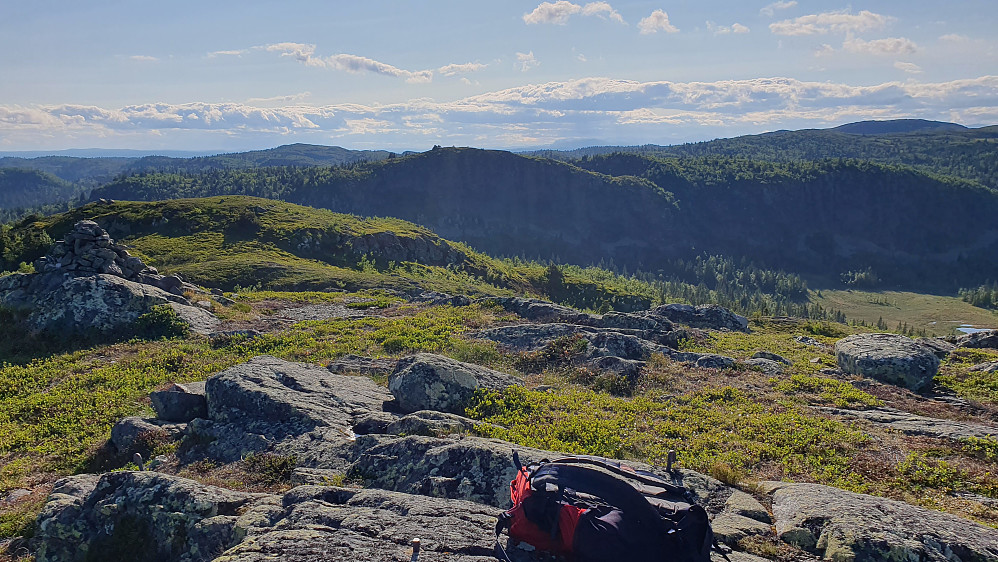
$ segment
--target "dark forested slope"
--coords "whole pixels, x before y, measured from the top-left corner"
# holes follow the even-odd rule
[[[496,151],[468,149],[437,149],[426,153],[374,163],[337,168],[286,168],[243,171],[216,171],[199,175],[150,174],[124,178],[95,191],[94,198],[145,200],[232,194],[256,195],[362,215],[393,216],[420,223],[448,238],[462,240],[491,253],[549,258],[572,263],[611,263],[618,267],[655,271],[669,260],[707,254],[727,255],[828,280],[870,267],[889,287],[957,289],[998,277],[998,222],[998,193],[973,182],[927,174],[911,168],[848,160],[795,163],[772,163],[725,157],[668,159],[623,155],[589,158],[576,165]]]
[[[75,186],[49,173],[36,170],[13,168],[0,168],[0,209],[6,209],[49,204],[66,201],[78,195],[79,191]]]

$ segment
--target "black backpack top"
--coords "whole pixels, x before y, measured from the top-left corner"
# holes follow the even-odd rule
[[[501,516],[496,526],[497,538],[503,529],[508,529],[510,538],[530,544],[536,548],[580,562],[623,560],[627,562],[709,562],[712,546],[716,545],[706,513],[690,491],[648,471],[635,470],[616,461],[590,456],[571,456],[523,467],[514,451],[517,475],[510,485],[513,507]],[[497,558],[509,559],[497,540]]]

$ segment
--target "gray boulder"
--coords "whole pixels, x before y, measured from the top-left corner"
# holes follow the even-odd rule
[[[236,492],[154,472],[111,472],[97,478],[92,475],[70,477],[57,482],[38,520],[37,535],[39,546],[37,557],[38,562],[84,561],[97,558],[109,560],[162,560],[193,561],[210,559],[237,543],[241,537],[237,524],[239,510],[262,495]]]
[[[857,374],[918,391],[929,389],[939,368],[940,360],[931,349],[903,336],[892,334],[857,334],[839,340],[835,345],[836,360],[840,369],[846,373]]]
[[[239,561],[274,560],[309,562],[320,560],[410,560],[412,538],[421,538],[421,559],[454,562],[485,562],[492,560],[493,528],[501,509],[488,505],[380,490],[359,490],[326,485],[302,485],[281,494],[245,494],[208,486],[184,478],[145,472],[116,472],[97,478],[87,474],[58,482],[38,522],[39,562],[104,560]],[[510,551],[516,562],[535,560],[532,554],[514,548]]]
[[[238,424],[245,429],[261,433],[298,435],[319,426],[330,426],[350,436],[353,422],[360,414],[382,409],[383,403],[391,399],[391,394],[366,377],[355,377],[336,374],[318,366],[284,361],[270,356],[259,356],[212,376],[206,383],[208,418],[215,423]]]
[[[434,354],[420,353],[399,361],[395,371],[389,378],[389,389],[396,400],[396,405],[401,411],[410,412],[421,410],[435,410],[454,413],[463,413],[464,406],[476,389],[501,390],[509,386],[522,384],[519,379],[510,375],[475,365],[461,362]]]
[[[902,502],[850,492],[817,484],[797,484],[765,481],[762,488],[772,495],[776,532],[783,540],[828,560],[848,560],[858,562],[880,562],[890,560],[959,560],[963,562],[998,561],[998,530],[941,512],[913,506]]]
[[[173,384],[167,389],[160,391],[154,391],[150,393],[150,400],[158,418],[165,421],[184,423],[191,421],[196,418],[207,418],[207,402],[205,394],[205,382],[194,382],[185,384]]]
[[[992,373],[998,372],[998,361],[990,362],[978,364],[971,367],[969,371],[977,372]]]
[[[998,330],[986,330],[961,336],[956,341],[956,347],[973,348],[987,348],[998,349]]]
[[[747,365],[757,367],[765,373],[769,375],[774,376],[782,374],[784,370],[784,365],[781,363],[773,360],[762,358],[751,358],[744,361],[743,363]]]
[[[646,362],[642,361],[625,359],[615,356],[602,356],[591,361],[590,364],[595,369],[609,372],[632,379],[637,378],[641,370],[646,366]]]
[[[716,330],[747,331],[748,327],[748,321],[746,317],[738,315],[725,308],[718,305],[708,305],[694,306],[683,304],[670,304],[656,307],[652,312],[668,319],[673,322],[695,328]]]
[[[218,323],[211,314],[190,304],[186,299],[150,285],[134,282],[112,274],[99,274],[75,277],[59,271],[41,274],[13,274],[0,278],[0,303],[6,306],[30,311],[27,321],[29,329],[67,334],[95,331],[106,332],[126,328],[140,316],[150,311],[153,306],[168,304],[197,331],[204,331]]]
[[[527,320],[564,323],[575,323],[587,321],[591,316],[568,307],[536,299],[528,299],[517,297],[488,297],[475,301],[481,303],[494,305],[516,314]]]
[[[696,366],[703,368],[725,369],[733,367],[735,363],[735,359],[726,356],[715,354],[705,354],[697,358],[695,362]]]
[[[167,423],[157,419],[146,419],[138,417],[126,417],[115,424],[111,429],[110,440],[120,455],[132,452],[138,452],[148,454],[147,446],[151,443],[158,440],[173,440],[181,438],[186,426],[183,424]]]
[[[785,365],[789,365],[792,363],[785,358],[777,354],[771,352],[765,351],[757,351],[752,355],[751,359],[764,359],[781,363]]]

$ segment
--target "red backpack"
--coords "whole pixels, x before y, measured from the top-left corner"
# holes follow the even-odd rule
[[[502,530],[507,529],[510,538],[529,544],[538,549],[578,562],[621,560],[628,562],[709,562],[712,546],[716,546],[706,512],[696,503],[692,492],[650,472],[637,470],[604,458],[588,456],[572,456],[523,467],[515,450],[512,456],[518,473],[509,486],[513,507],[501,515],[496,527],[496,557],[510,561],[498,540]]]

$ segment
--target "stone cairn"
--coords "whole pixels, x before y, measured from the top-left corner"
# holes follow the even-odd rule
[[[140,258],[130,255],[125,247],[115,243],[108,233],[94,221],[84,220],[76,223],[72,231],[65,235],[64,239],[56,241],[49,253],[35,262],[35,270],[40,273],[65,273],[75,276],[84,276],[100,274],[108,274],[120,277],[131,281],[155,286],[174,294],[181,295],[185,289],[198,289],[186,283],[177,275],[159,276],[157,269],[146,265]]]
[[[109,274],[140,282],[139,275],[158,275],[157,269],[145,265],[138,257],[131,256],[125,247],[114,243],[109,234],[94,221],[84,220],[76,223],[73,230],[66,235],[63,240],[58,240],[48,254],[35,262],[36,271],[43,272],[65,271],[78,275],[97,274]]]

